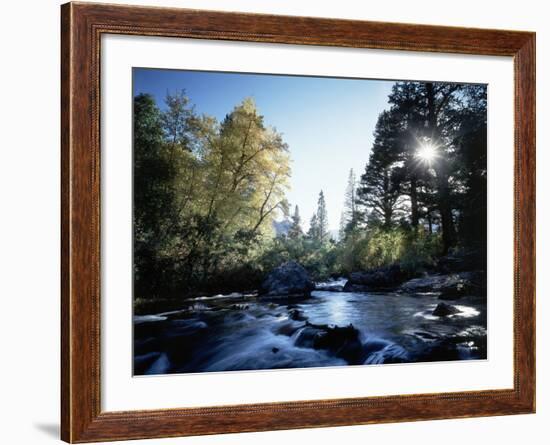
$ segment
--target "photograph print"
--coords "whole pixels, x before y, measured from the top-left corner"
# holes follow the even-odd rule
[[[135,376],[167,374],[484,360],[487,356],[487,85],[433,81],[391,80],[133,68],[133,372]]]

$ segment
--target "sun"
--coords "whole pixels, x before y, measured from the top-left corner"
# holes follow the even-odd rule
[[[437,158],[438,154],[437,147],[430,143],[423,143],[418,149],[416,153],[416,157],[425,162],[429,164]]]

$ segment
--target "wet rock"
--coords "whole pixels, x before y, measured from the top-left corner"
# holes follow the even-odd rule
[[[297,309],[290,309],[289,312],[289,318],[296,321],[303,321],[307,320],[307,316],[306,318],[301,311]]]
[[[445,303],[439,303],[432,313],[432,315],[436,316],[441,317],[452,315],[459,313],[460,313],[460,310],[453,306]]]
[[[389,345],[390,343],[387,341],[380,339],[368,339],[363,346],[364,351],[367,356],[377,351],[379,351],[383,349]]]
[[[359,339],[359,331],[351,325],[344,327],[311,324],[306,322],[306,326],[302,329],[296,339],[295,346],[328,350],[335,356],[344,359],[350,364],[363,364],[366,354],[362,344]]]
[[[410,362],[410,357],[407,351],[402,347],[396,344],[386,344],[388,345],[379,350],[370,353],[364,363],[365,364],[380,364],[399,363],[403,363]]]
[[[295,341],[295,345],[299,347],[309,348],[313,348],[317,337],[324,335],[324,330],[312,326],[307,322],[305,326],[300,330],[297,336]]]
[[[355,272],[351,273],[349,279],[343,289],[346,292],[360,292],[393,289],[407,279],[407,274],[401,269],[399,265],[392,265],[390,266],[377,268],[362,272]]]
[[[437,341],[427,344],[420,350],[416,352],[415,357],[416,361],[421,362],[448,361],[460,360],[460,352],[456,344],[445,339],[443,340]]]
[[[327,284],[323,283],[322,285],[317,285],[315,290],[319,290],[329,292],[341,292],[344,290],[344,286],[340,284]]]
[[[156,351],[145,354],[141,355],[135,355],[134,360],[133,371],[135,375],[143,375],[160,356],[162,354]]]
[[[338,278],[336,279],[332,279],[329,281],[316,283],[316,290],[331,292],[342,292],[344,289],[344,287],[348,280],[344,278]]]
[[[441,294],[439,298],[449,300],[456,299],[466,295],[471,295],[475,294],[479,295],[486,294],[486,277],[484,273],[480,271],[474,271],[472,272],[462,272],[458,274],[451,275],[451,278],[442,285],[440,290]]]
[[[309,277],[307,272],[301,265],[294,261],[288,261],[271,272],[261,286],[260,293],[263,297],[309,297],[311,292],[316,287]]]
[[[446,281],[448,277],[447,275],[441,275],[431,275],[419,278],[412,279],[404,283],[400,286],[399,291],[409,293],[437,292],[441,289],[442,286]]]
[[[286,321],[288,322],[283,322],[279,325],[277,327],[274,331],[276,334],[280,335],[284,335],[289,337],[291,336],[303,326],[303,324],[298,324],[292,321]]]
[[[440,299],[456,299],[465,295],[482,294],[485,288],[485,276],[481,271],[465,272],[449,274],[438,274],[412,279],[402,284],[399,289],[400,292],[411,293],[418,293],[431,292],[440,293]]]

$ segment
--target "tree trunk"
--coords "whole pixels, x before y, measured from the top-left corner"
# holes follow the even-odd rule
[[[444,254],[448,253],[449,248],[455,244],[456,240],[456,236],[452,213],[452,209],[450,205],[450,196],[448,182],[446,176],[440,172],[438,172],[438,206],[441,216],[441,224],[443,247],[443,252]]]
[[[456,237],[450,201],[450,196],[448,178],[448,174],[445,157],[443,156],[434,164],[434,168],[437,178],[437,196],[438,206],[441,216],[441,226],[443,245],[443,253],[446,254],[450,248],[456,243]],[[427,122],[432,144],[437,144],[439,140],[437,125],[437,119],[434,89],[432,83],[426,83],[427,109],[428,107]]]
[[[410,188],[411,210],[411,225],[416,229],[419,223],[418,204],[417,187],[417,183],[416,178],[412,177],[410,185],[411,189]]]

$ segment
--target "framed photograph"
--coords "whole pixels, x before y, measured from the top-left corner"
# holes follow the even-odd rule
[[[69,3],[62,6],[62,247],[62,439],[70,443],[528,413],[535,412],[535,33],[146,7]]]

